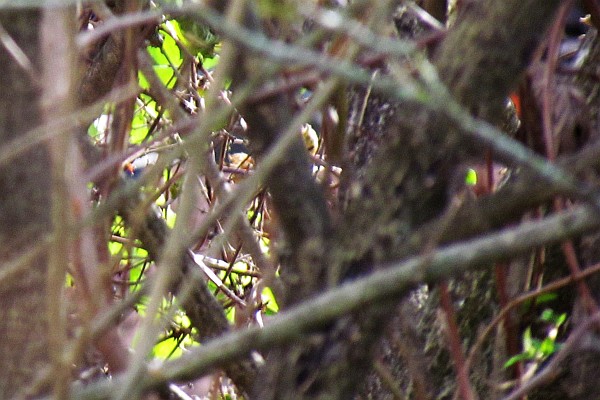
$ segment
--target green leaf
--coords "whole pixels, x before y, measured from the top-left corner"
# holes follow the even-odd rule
[[[180,18],[175,21],[169,21],[174,31],[178,33],[178,38],[185,44],[190,53],[196,56],[204,58],[210,58],[215,56],[215,49],[219,41],[219,39],[209,27],[197,23],[187,18]]]
[[[471,168],[469,168],[466,174],[465,181],[466,185],[471,186],[475,186],[477,183],[477,174],[475,170]]]
[[[544,309],[540,317],[540,320],[546,322],[554,324],[557,327],[563,324],[567,318],[567,314],[563,313],[558,315],[551,309]]]
[[[279,307],[274,294],[270,288],[265,287],[261,294],[261,298],[262,302],[266,305],[266,314],[271,315],[275,314],[279,312]]]
[[[174,86],[175,82],[173,69],[167,65],[157,65],[153,67],[156,74],[160,80],[166,87],[171,88]]]
[[[114,242],[112,241],[108,243],[108,248],[111,255],[115,255],[120,254],[120,253],[123,249],[123,244],[116,242]]]
[[[555,300],[558,296],[556,293],[552,292],[550,293],[546,293],[536,297],[535,302],[535,304],[541,304],[549,302]]]
[[[138,83],[140,87],[141,88],[146,90],[149,89],[150,86],[147,80],[144,75],[140,72],[138,72]]]
[[[231,307],[226,310],[226,317],[228,321],[232,324],[236,323],[235,322],[235,307]]]
[[[170,35],[165,35],[161,48],[163,56],[167,59],[167,65],[172,65],[176,67],[180,67],[183,60],[178,44],[175,41]]]
[[[152,351],[152,355],[157,358],[164,359],[172,358],[176,358],[182,355],[182,350],[178,344],[177,340],[174,338],[169,338],[161,341],[154,346]]]
[[[141,144],[148,134],[149,130],[149,126],[146,118],[148,117],[143,107],[137,110],[134,116],[130,133],[130,144]]]
[[[524,361],[530,360],[531,358],[530,354],[525,353],[521,353],[512,357],[507,361],[504,364],[504,368],[508,368],[519,362]]]
[[[544,309],[539,319],[545,322],[553,322],[555,317],[554,316],[554,311],[550,309]]]
[[[166,217],[165,219],[167,224],[170,228],[174,228],[176,217],[176,213],[172,210],[170,206],[166,208]]]
[[[217,65],[219,60],[219,56],[220,55],[216,54],[214,56],[210,57],[203,57],[202,60],[202,65],[206,70],[210,70],[215,68]],[[218,47],[217,50],[215,51],[218,51]]]
[[[523,348],[526,352],[527,351],[533,348],[531,333],[531,329],[530,327],[526,328],[526,329],[523,334]]]
[[[541,342],[539,346],[538,351],[544,358],[549,356],[553,354],[556,350],[555,342],[552,338],[547,338],[542,341]]]

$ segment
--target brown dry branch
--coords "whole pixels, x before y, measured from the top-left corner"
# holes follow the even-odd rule
[[[413,257],[401,262],[391,264],[377,272],[330,290],[276,316],[263,328],[252,327],[217,338],[177,360],[169,361],[158,367],[140,385],[147,388],[159,386],[165,382],[189,379],[221,366],[254,350],[268,349],[278,344],[292,343],[297,340],[299,335],[311,333],[343,315],[380,302],[385,303],[387,298],[409,291],[414,285],[424,282],[435,282],[464,273],[468,269],[486,268],[494,261],[509,259],[540,245],[559,242],[564,238],[596,229],[600,226],[600,219],[590,208],[581,207],[575,210],[538,221],[526,222],[515,228],[507,229],[495,234],[448,246],[425,256]],[[76,389],[75,393],[78,398],[109,398],[118,387],[121,378],[117,378],[115,382],[100,382],[87,388]]]
[[[185,4],[147,10],[137,0],[94,2],[79,23],[97,28],[58,45],[68,48],[40,52],[48,62],[40,68],[37,13],[0,10],[0,59],[9,71],[0,80],[19,100],[0,95],[0,206],[0,242],[4,245],[0,283],[7,343],[17,335],[28,340],[25,352],[1,345],[2,360],[24,359],[29,363],[22,369],[6,368],[0,378],[40,394],[52,388],[56,397],[65,397],[72,378],[62,366],[80,357],[94,341],[116,376],[90,384],[83,381],[71,387],[74,398],[136,398],[150,390],[160,392],[174,381],[191,381],[211,372],[223,370],[246,399],[307,399],[400,396],[422,398],[498,398],[509,375],[500,369],[509,346],[499,332],[494,347],[480,347],[523,290],[546,279],[559,283],[567,265],[578,280],[581,298],[564,300],[573,329],[565,347],[541,374],[512,395],[545,393],[533,387],[550,374],[548,390],[580,399],[597,391],[586,378],[598,363],[595,353],[584,353],[595,338],[579,302],[594,304],[600,279],[584,270],[598,261],[597,145],[585,147],[597,134],[597,45],[589,34],[589,58],[569,79],[557,64],[557,48],[568,3],[527,0],[451,2],[453,25],[433,40],[425,26],[441,28],[421,9],[391,1],[293,5],[271,12],[242,0]],[[166,28],[183,55],[181,67],[170,63],[174,87],[163,85],[148,54],[139,48],[168,12],[204,24],[221,35],[220,61],[214,73],[197,64],[172,26]],[[23,99],[38,95],[37,71],[44,71],[49,96],[68,74],[68,55],[79,45],[85,66],[77,92],[78,113],[69,102],[54,102],[45,109]],[[68,262],[80,294],[84,331],[65,359],[59,349],[69,342],[60,305],[62,284]],[[105,344],[120,324],[119,316],[143,294],[147,300],[133,355]],[[537,53],[536,66],[528,74],[519,144],[503,132],[506,99]],[[203,346],[159,366],[146,362],[158,337],[182,339],[194,329]],[[507,181],[475,196],[465,186],[463,172],[473,164],[486,164],[489,175],[498,162],[511,168]],[[261,327],[233,329],[225,315],[227,307],[236,309],[235,326],[246,325],[263,305],[260,296],[264,286],[283,285],[276,293],[282,311]],[[244,137],[254,162],[229,184],[220,169],[228,165],[227,144]],[[122,164],[146,152],[159,154],[158,161],[133,183],[120,180]],[[90,144],[86,129],[112,96],[112,106],[101,111],[112,121],[98,146]],[[136,105],[143,107],[148,131],[144,144],[129,147],[131,123]],[[535,317],[535,305],[520,314],[511,309],[512,344]],[[118,213],[125,222],[113,234],[126,249],[112,257],[106,245],[111,218]],[[489,274],[490,264],[526,255],[536,250],[534,261],[507,264],[507,276]],[[321,131],[310,156],[298,131],[308,121]],[[178,215],[172,230],[152,206],[157,198]],[[332,188],[320,168],[342,165],[341,184]],[[91,208],[84,181],[91,175],[98,187],[98,207]],[[89,171],[72,167],[83,162],[70,144],[74,128]],[[224,275],[216,276],[199,259],[216,256]],[[448,321],[439,318],[437,283],[447,281],[442,297]],[[138,282],[129,282],[130,269],[139,262],[149,266]],[[169,327],[170,319],[184,312],[192,327]],[[464,361],[462,355],[473,343],[481,357]],[[239,261],[252,269],[244,277],[231,273]],[[149,85],[140,93],[134,88],[139,71]],[[440,13],[441,1],[420,1],[425,8]],[[403,39],[390,38],[393,13]],[[268,259],[258,243],[259,235],[270,240]],[[30,337],[45,331],[40,347],[29,346]],[[493,291],[495,279],[505,310],[499,310]],[[52,171],[53,184],[38,178],[39,171]],[[5,397],[25,392],[1,386]],[[47,78],[54,68],[64,73],[54,82]],[[127,295],[129,284],[142,288],[138,295]],[[578,110],[574,118],[562,118],[566,110]],[[553,26],[544,54],[545,33]],[[540,155],[544,142],[550,162]],[[137,260],[137,246],[148,251]],[[590,341],[575,341],[583,331]],[[562,255],[553,248],[564,241]],[[597,7],[588,4],[594,21]],[[46,304],[47,313],[33,315]],[[126,298],[112,305],[114,295]]]
[[[171,293],[178,293],[180,284],[191,279],[198,284],[196,288],[182,305],[192,323],[198,330],[200,339],[205,340],[222,334],[228,330],[229,326],[221,307],[210,293],[204,282],[193,277],[198,275],[198,266],[187,252],[176,265],[163,267],[177,271],[171,284]],[[87,104],[100,96],[113,86],[116,69],[122,65],[119,54],[120,48],[116,45],[120,39],[119,33],[113,33],[106,40],[82,79],[81,102]],[[169,232],[165,222],[151,209],[140,220],[139,211],[142,201],[133,200],[138,197],[133,191],[131,196],[119,200],[121,214],[134,228],[145,249],[153,260],[160,260]],[[175,123],[186,125],[186,121],[191,120],[172,99],[171,94],[166,91],[150,66],[147,55],[138,53],[141,68],[149,82],[159,104],[170,111]],[[252,361],[230,365],[224,369],[242,391],[247,391],[254,379]],[[119,28],[136,27],[137,19],[124,16],[113,18],[120,23]],[[141,15],[141,22],[147,23],[156,19]],[[107,19],[106,24],[113,26],[113,19]],[[99,34],[95,34],[93,39],[98,40],[103,36]]]

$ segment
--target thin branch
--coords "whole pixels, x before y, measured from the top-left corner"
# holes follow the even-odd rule
[[[475,400],[473,388],[469,379],[468,372],[462,347],[460,333],[457,325],[456,318],[449,291],[447,281],[443,281],[439,284],[440,296],[440,302],[445,315],[447,331],[446,337],[449,342],[449,352],[452,358],[454,368],[457,378],[458,388],[458,392],[463,400]]]
[[[433,111],[438,111],[454,120],[464,130],[463,135],[488,147],[502,160],[511,164],[524,167],[534,172],[542,179],[559,187],[567,193],[589,203],[600,210],[600,204],[594,196],[593,190],[563,169],[549,162],[518,142],[508,137],[490,123],[475,118],[451,96],[445,86],[439,82],[434,68],[424,61],[419,67],[422,78],[428,82],[426,86],[406,75],[400,85],[396,79],[382,76],[372,83],[374,91],[399,100],[410,100],[424,105]],[[322,54],[302,47],[290,45],[270,39],[263,35],[239,26],[232,25],[208,7],[198,5],[196,11],[189,16],[209,25],[238,44],[271,60],[286,64],[290,63],[296,66],[313,67],[324,72],[340,77],[351,83],[366,85],[370,82],[372,74],[350,62],[330,57],[326,57]]]
[[[534,389],[542,385],[553,381],[560,374],[561,370],[560,364],[564,361],[566,357],[572,353],[583,336],[592,326],[600,322],[600,312],[597,312],[584,321],[569,337],[561,349],[552,359],[545,368],[529,381],[501,400],[518,400]]]
[[[569,284],[578,282],[593,274],[600,272],[600,263],[583,270],[580,274],[575,276],[571,274],[567,277],[555,281],[539,289],[525,293],[511,300],[486,327],[484,331],[479,335],[475,343],[470,350],[466,362],[466,369],[468,370],[474,359],[484,343],[494,330],[507,316],[509,312],[521,304],[547,293],[549,293]]]
[[[39,73],[35,69],[30,59],[9,34],[5,29],[1,23],[0,26],[0,43],[12,57],[15,62],[26,72],[35,84],[40,85],[41,83],[39,80]]]
[[[69,114],[61,116],[53,116],[51,120],[47,121],[41,125],[22,134],[16,137],[0,149],[0,165],[7,163],[37,145],[45,141],[56,137],[62,134],[67,130],[75,128],[81,125],[81,121],[92,120],[97,117],[104,104],[111,101],[121,101],[139,93],[139,86],[137,84],[129,86],[115,89],[105,97],[94,103]]]
[[[76,42],[77,46],[80,50],[84,49],[116,31],[150,23],[155,24],[160,23],[163,17],[163,13],[155,11],[142,11],[144,12],[131,13],[121,16],[113,16],[109,19],[105,21],[98,27],[92,30],[83,32],[78,35]]]
[[[52,383],[53,393],[56,398],[66,398],[70,381],[70,364],[63,354],[63,350],[67,342],[67,324],[64,297],[64,284],[73,237],[70,228],[74,215],[73,196],[74,183],[77,179],[77,174],[70,174],[73,165],[70,158],[72,151],[76,147],[74,143],[73,129],[65,130],[47,143],[51,159],[51,169],[50,173],[52,184],[51,211],[53,230],[53,238],[48,259],[48,269],[46,279],[46,318],[48,325],[48,341],[50,360],[52,367]],[[43,88],[41,103],[44,119],[51,122],[55,115],[61,116],[69,114],[74,107],[75,65],[75,57],[72,44],[74,28],[73,9],[66,7],[44,9],[40,25],[41,50],[44,61],[42,70]],[[89,312],[87,302],[83,301],[80,313]],[[88,282],[79,282],[84,288],[88,287]],[[79,161],[81,157],[73,157]]]
[[[189,254],[193,259],[196,264],[202,271],[218,288],[220,290],[237,304],[245,308],[247,305],[245,301],[241,299],[226,286],[222,281],[203,261],[203,257],[195,254],[191,250],[187,250]]]
[[[242,242],[245,249],[251,256],[261,272],[264,281],[261,285],[268,286],[274,283],[276,271],[276,267],[272,261],[264,254],[258,243],[252,227],[250,225],[243,210],[239,210],[237,219],[239,223],[237,227],[236,234]],[[221,198],[230,193],[230,189],[225,180],[224,176],[219,170],[211,151],[210,153],[205,155],[206,160],[205,162],[206,176],[211,185],[214,189],[217,196]]]
[[[559,241],[600,227],[600,217],[588,207],[579,207],[571,211],[549,217],[541,221],[527,222],[516,228],[508,229],[486,237],[450,246],[423,257],[414,257],[368,276],[342,285],[276,316],[262,329],[254,327],[231,333],[213,340],[175,361],[167,362],[160,366],[150,368],[149,373],[139,384],[142,388],[156,387],[166,382],[196,378],[214,368],[249,354],[253,350],[271,349],[274,345],[293,342],[303,333],[310,332],[345,314],[393,297],[400,297],[417,284],[423,282],[432,283],[464,272],[468,269],[479,269],[487,267],[495,261],[512,258],[535,247]],[[110,382],[103,382],[73,391],[77,399],[101,399],[111,395],[123,383],[123,377],[117,377]]]
[[[547,60],[543,74],[542,89],[542,122],[543,132],[546,154],[550,161],[554,161],[557,155],[559,142],[555,136],[553,126],[553,117],[555,113],[554,92],[556,85],[556,79],[555,72],[559,57],[560,44],[564,31],[564,27],[568,13],[573,6],[574,0],[566,0],[560,6],[557,17],[550,29],[546,56]]]

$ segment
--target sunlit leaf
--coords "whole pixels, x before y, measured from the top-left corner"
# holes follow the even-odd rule
[[[279,312],[279,307],[274,294],[270,288],[266,287],[267,288],[264,288],[261,294],[261,299],[262,301],[266,306],[267,315],[271,315],[276,313]]]
[[[159,342],[153,347],[152,354],[155,357],[161,359],[176,358],[182,355],[182,349],[178,345],[178,341],[174,338],[169,338]]]
[[[514,365],[519,362],[524,361],[530,360],[531,357],[528,354],[522,353],[509,358],[509,360],[504,363],[504,368],[508,368]]]
[[[470,168],[469,168],[466,174],[465,181],[466,185],[471,186],[475,186],[477,183],[477,173],[474,169]]]

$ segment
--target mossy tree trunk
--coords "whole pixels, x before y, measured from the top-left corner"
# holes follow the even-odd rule
[[[346,198],[348,203],[333,240],[327,237],[330,247],[320,263],[311,263],[311,274],[316,277],[327,277],[330,284],[372,272],[384,263],[418,254],[437,242],[457,240],[440,231],[437,238],[418,234],[420,229],[438,219],[448,208],[452,199],[452,187],[458,165],[481,153],[482,147],[467,138],[459,124],[439,108],[435,111],[421,104],[405,102],[398,107],[395,115],[388,116],[385,125],[374,127],[381,131],[375,135],[364,125],[358,134],[372,136],[378,140],[355,141],[374,148],[350,150],[363,155],[364,164],[353,166],[358,175],[347,179],[353,182]],[[441,79],[455,99],[474,115],[496,124],[500,122],[506,98],[530,60],[553,17],[560,1],[527,1],[512,0],[504,2],[484,1],[467,3],[457,22],[439,45],[432,59]],[[304,342],[273,353],[268,368],[269,378],[261,385],[257,399],[339,399],[352,397],[372,366],[372,358],[401,298],[391,299],[341,319]]]

